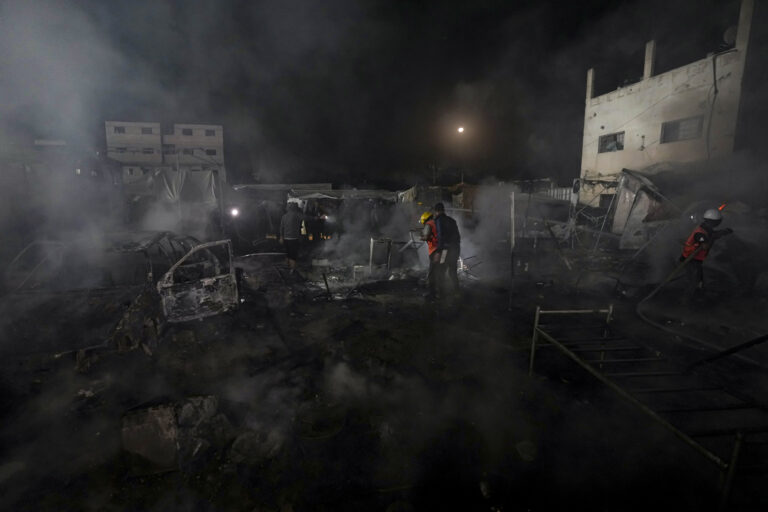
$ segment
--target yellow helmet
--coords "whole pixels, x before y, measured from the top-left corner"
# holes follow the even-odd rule
[[[422,224],[424,224],[432,217],[432,213],[430,212],[425,212],[421,215],[420,219],[420,223]]]

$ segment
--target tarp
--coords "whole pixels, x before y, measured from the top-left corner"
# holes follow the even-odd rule
[[[216,180],[213,171],[189,171],[186,176],[183,186],[181,196],[182,201],[216,204],[217,200],[216,189]]]
[[[181,190],[185,182],[187,171],[184,169],[178,170],[166,168],[160,168],[155,170],[156,197],[164,202],[176,203],[181,200]]]
[[[619,177],[615,199],[613,220],[611,229],[612,233],[622,235],[619,244],[620,249],[637,249],[647,242],[658,227],[657,223],[651,224],[647,222],[649,215],[659,212],[665,208],[666,198],[649,177],[642,173],[624,168]]]
[[[339,200],[356,199],[377,199],[392,202],[397,202],[397,192],[382,190],[363,190],[353,189],[331,190],[294,190],[289,191],[289,197],[303,200],[312,199],[335,199]]]
[[[164,203],[190,202],[213,204],[217,203],[217,191],[215,172],[210,170],[200,170],[176,169],[168,167],[160,167],[146,171],[142,176],[131,182],[124,185],[124,191],[127,197],[144,196],[152,196]]]
[[[398,202],[415,202],[417,195],[417,189],[416,185],[406,190],[397,193]]]
[[[234,190],[257,190],[272,191],[305,190],[332,190],[332,183],[307,183],[305,184],[243,184],[233,185]]]

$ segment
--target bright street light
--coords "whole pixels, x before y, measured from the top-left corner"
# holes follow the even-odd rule
[[[461,126],[457,128],[458,133],[462,133],[464,132],[464,128],[465,127]]]

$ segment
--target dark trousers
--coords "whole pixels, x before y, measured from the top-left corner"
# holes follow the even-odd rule
[[[428,290],[430,294],[435,295],[437,292],[438,283],[439,279],[442,274],[443,265],[440,262],[440,253],[436,251],[429,255],[429,266],[427,280]]]
[[[703,261],[693,259],[688,264],[688,273],[692,282],[693,282],[696,290],[700,289],[704,287],[704,282]]]
[[[458,261],[460,253],[460,247],[449,247],[447,250],[447,255],[444,264],[447,284],[446,289],[450,289],[454,292],[459,291],[459,283],[457,273]]]
[[[693,290],[698,290],[704,287],[704,282],[703,261],[695,259],[691,259],[686,265],[686,275]],[[681,256],[679,260],[682,262],[686,259]]]

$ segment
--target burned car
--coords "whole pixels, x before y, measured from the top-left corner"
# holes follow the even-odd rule
[[[164,313],[168,321],[179,322],[202,318],[220,313],[233,308],[238,304],[238,290],[231,244],[230,240],[222,240],[197,245],[173,265],[157,284],[157,290],[160,296]]]
[[[235,307],[238,300],[230,243],[226,240],[201,245],[196,239],[167,232],[127,232],[89,238],[34,242],[22,250],[7,267],[4,277],[5,294],[0,301],[0,345],[3,354],[74,353],[96,349],[132,350],[140,347],[150,353],[164,324],[209,316]]]

